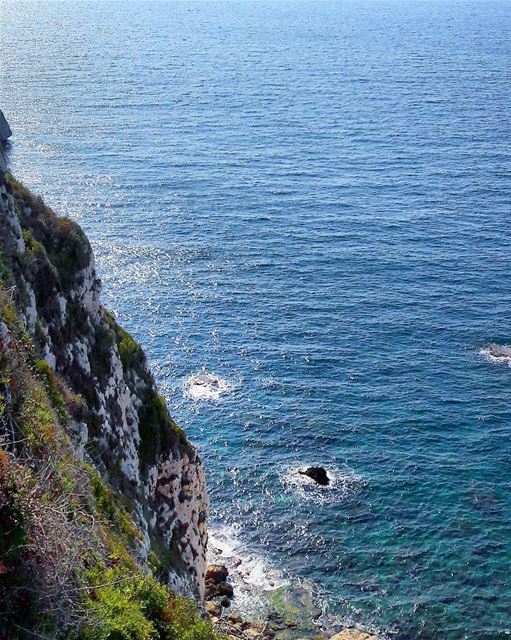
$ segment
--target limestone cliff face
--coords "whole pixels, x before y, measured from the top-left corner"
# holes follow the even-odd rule
[[[3,144],[12,134],[10,127],[2,111],[0,109],[0,172],[5,171],[7,167],[3,152]]]
[[[110,486],[123,495],[141,532],[140,540],[134,542],[141,562],[156,556],[171,586],[203,596],[207,536],[206,521],[208,503],[203,467],[195,450],[169,415],[164,401],[159,395],[142,349],[100,304],[101,285],[96,273],[93,254],[88,241],[80,227],[68,219],[57,216],[11,176],[0,168],[0,270],[3,262],[14,276],[10,283],[13,296],[26,321],[26,326],[43,358],[83,401],[77,408],[69,430],[78,453],[93,463]]]

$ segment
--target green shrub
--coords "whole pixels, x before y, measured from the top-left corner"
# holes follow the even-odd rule
[[[115,339],[113,331],[101,324],[96,327],[95,332],[95,338],[92,346],[89,352],[89,360],[92,372],[101,380],[104,375],[105,370],[109,368],[105,366],[105,362],[110,362],[111,360],[112,349]]]
[[[44,379],[49,397],[56,412],[60,420],[65,423],[68,422],[70,417],[66,409],[64,398],[58,387],[56,374],[47,362],[43,359],[36,359],[35,364],[35,371]]]
[[[116,334],[119,352],[123,366],[125,371],[142,365],[145,359],[144,353],[138,342],[132,338],[130,334],[117,325],[117,336]]]
[[[7,261],[3,251],[0,246],[0,286],[8,287],[12,287],[15,283],[14,276],[12,270]]]
[[[111,569],[105,572],[97,571],[87,577],[98,580],[98,587],[92,590],[86,605],[89,621],[82,626],[81,633],[82,640],[154,640],[158,637],[154,625],[146,615],[143,601],[137,597],[137,593],[131,587],[133,578],[127,575],[120,577],[119,573]]]
[[[208,620],[201,619],[198,613],[197,605],[192,601],[177,595],[171,599],[169,608],[167,612],[170,622],[167,636],[160,636],[166,640],[222,640],[222,637],[217,633]]]
[[[139,410],[140,455],[141,465],[150,464],[161,453],[167,451],[171,448],[173,441],[176,437],[184,446],[189,446],[184,433],[181,428],[177,425],[169,415],[166,405],[165,400],[151,388],[148,388],[145,393],[142,399],[142,404]]]
[[[133,573],[119,566],[111,567],[106,569],[100,564],[87,572],[87,580],[91,587],[86,605],[88,621],[82,627],[80,636],[84,640],[222,640],[209,621],[201,619],[195,603],[171,592],[154,578],[139,571]]]
[[[114,333],[124,371],[129,373],[133,369],[141,379],[148,385],[152,385],[153,381],[146,367],[146,357],[142,348],[136,340],[124,329],[118,324],[113,316],[107,311],[103,310],[103,316],[111,329]]]
[[[111,544],[117,554],[126,557],[123,547],[129,548],[136,542],[141,540],[142,535],[140,531],[133,521],[131,514],[131,506],[126,498],[121,494],[114,492],[102,478],[96,469],[90,465],[83,462],[83,467],[89,477],[95,500],[95,506],[98,512],[102,515],[113,536],[110,538]]]
[[[87,238],[81,228],[74,222],[67,218],[61,218],[59,217],[54,220],[53,229],[55,236],[53,249],[50,253],[52,262],[58,271],[63,289],[68,290],[74,285],[77,272],[84,268],[89,264],[91,253],[90,245]]]
[[[28,246],[28,255],[23,258],[29,261],[35,258],[45,257],[47,262],[51,264],[58,276],[61,285],[64,290],[69,290],[75,283],[76,274],[90,263],[91,251],[90,245],[86,236],[78,224],[68,218],[57,216],[50,208],[46,206],[41,198],[35,196],[21,183],[14,178],[11,174],[7,174],[8,188],[14,195],[18,217],[24,229],[23,235]],[[25,214],[25,208],[30,208],[31,213]]]
[[[43,245],[34,238],[31,233],[27,229],[23,229],[22,233],[25,244],[25,256],[33,258],[46,259],[47,257],[46,251]]]

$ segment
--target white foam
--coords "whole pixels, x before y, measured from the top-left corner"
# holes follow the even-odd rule
[[[231,578],[236,584],[237,589],[250,586],[250,594],[254,588],[265,592],[271,592],[289,584],[282,574],[268,563],[264,557],[247,549],[238,537],[234,529],[225,527],[210,529],[208,536],[208,561],[223,564],[228,568]]]
[[[184,382],[184,396],[193,400],[214,401],[218,401],[222,395],[226,394],[232,391],[234,387],[231,383],[220,377],[215,374],[202,371],[190,375]]]
[[[495,343],[491,343],[481,349],[480,349],[479,353],[491,362],[495,363],[504,364],[511,366],[511,345],[500,345]]]
[[[285,588],[281,596],[289,606],[290,617],[297,620],[300,637],[316,635],[315,631],[320,631],[330,637],[342,629],[355,626],[355,619],[331,613],[324,593],[312,582],[294,576],[287,580],[283,573],[270,565],[265,558],[245,546],[238,535],[239,527],[212,527],[209,531],[208,554],[208,562],[226,566],[229,570],[229,580],[233,583],[235,596],[232,603],[233,611],[240,613],[245,617],[263,622],[272,614],[271,594],[280,589]],[[374,628],[367,628],[366,631],[373,633],[381,640],[386,640],[387,636]]]
[[[330,466],[325,469],[330,480],[330,484],[325,486],[320,485],[308,476],[301,473],[308,467],[312,465],[310,464],[294,465],[289,467],[281,477],[281,482],[286,490],[290,490],[304,500],[309,500],[319,504],[325,504],[334,503],[345,499],[359,491],[364,483],[363,478],[348,467],[339,467]]]

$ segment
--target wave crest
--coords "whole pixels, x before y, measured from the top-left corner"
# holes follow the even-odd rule
[[[496,343],[490,343],[490,344],[482,348],[479,353],[491,362],[495,363],[504,364],[511,366],[511,345],[500,345]]]

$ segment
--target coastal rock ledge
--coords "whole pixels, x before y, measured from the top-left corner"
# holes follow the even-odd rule
[[[1,109],[0,111],[0,142],[5,142],[8,138],[12,136],[12,132],[8,123]]]

